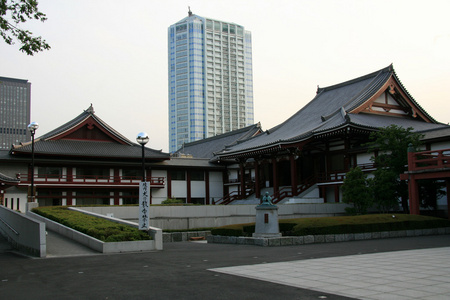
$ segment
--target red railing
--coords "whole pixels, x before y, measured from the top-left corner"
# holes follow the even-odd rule
[[[239,192],[237,191],[233,191],[226,195],[222,198],[214,202],[216,203],[213,204],[222,205],[226,205],[230,203],[235,200],[237,200],[241,198]]]
[[[314,185],[318,183],[330,183],[334,182],[338,183],[342,182],[345,178],[347,171],[339,171],[319,174],[319,175],[310,177],[305,180],[295,188],[295,193],[292,192],[292,188],[288,186],[281,187],[278,191],[271,195],[272,203],[276,204],[277,203],[286,198],[296,196],[302,193]],[[246,183],[246,192],[244,197],[241,197],[237,191],[232,192],[215,202],[215,204],[227,205],[235,200],[244,199],[254,193],[254,182],[252,187],[249,183]],[[376,168],[373,163],[367,163],[365,164],[358,164],[358,167],[365,172],[369,172]],[[234,183],[238,183],[239,179],[235,179]]]
[[[141,181],[141,177],[127,176],[115,176],[93,175],[58,175],[50,174],[44,175],[34,174],[34,182],[37,184],[48,184],[73,185],[80,184],[103,185],[125,185],[138,186],[140,181]],[[165,177],[152,177],[147,179],[152,187],[164,187],[165,183]],[[27,174],[17,174],[17,178],[20,179],[20,184],[29,184],[31,181],[31,175]]]
[[[416,152],[408,152],[408,171],[414,171],[425,170],[446,168],[450,168],[450,149],[445,149],[441,150],[428,151]]]
[[[287,186],[281,188],[271,196],[272,202],[274,204],[275,204],[288,197],[292,197],[292,191],[291,187],[287,187]]]
[[[255,192],[255,185],[253,181],[250,181],[245,183],[245,194],[242,198],[238,191],[233,191],[226,195],[222,198],[216,201],[215,202],[214,204],[222,205],[226,205],[230,203],[235,200],[244,199]]]

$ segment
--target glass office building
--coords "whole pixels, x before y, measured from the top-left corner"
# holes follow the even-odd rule
[[[31,83],[26,80],[3,77],[0,77],[0,149],[10,149],[12,144],[18,144],[21,142],[25,142],[30,140],[30,134],[27,127],[30,122]]]
[[[175,24],[171,25],[168,29],[169,123],[169,146],[170,152],[176,151],[186,143],[221,134],[254,124],[253,93],[251,33],[245,30],[243,26],[198,16],[189,12],[188,16]]]

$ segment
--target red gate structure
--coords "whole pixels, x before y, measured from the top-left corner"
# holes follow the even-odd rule
[[[408,152],[408,171],[400,175],[400,180],[408,180],[410,214],[420,215],[420,208],[419,189],[418,180],[425,179],[441,179],[446,181],[447,197],[447,214],[450,219],[450,199],[449,195],[450,189],[450,149],[439,150],[416,152]]]

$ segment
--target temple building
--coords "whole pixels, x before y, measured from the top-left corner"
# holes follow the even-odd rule
[[[439,140],[431,138],[434,132],[448,132],[449,126],[436,121],[416,102],[403,85],[394,70],[393,65],[358,78],[335,85],[317,89],[317,94],[310,102],[287,120],[275,127],[242,142],[233,144],[216,153],[215,160],[228,165],[227,169],[232,182],[239,181],[239,186],[230,186],[223,199],[217,202],[224,204],[235,203],[239,199],[260,199],[263,191],[273,195],[273,203],[313,203],[340,202],[342,198],[341,189],[345,175],[352,167],[359,166],[364,171],[369,172],[376,169],[370,158],[377,153],[369,153],[366,144],[369,140],[370,133],[393,124],[405,128],[413,127],[414,132],[428,133],[423,139],[425,150],[435,147],[450,148],[450,140],[449,135],[440,136]]]
[[[10,150],[0,150],[0,204],[15,210],[25,211],[26,202],[30,200],[30,188],[33,175],[36,199],[40,206],[63,205],[96,205],[100,204],[113,205],[136,204],[138,200],[139,183],[142,179],[142,146],[129,140],[99,118],[92,106],[70,121],[35,140],[34,149],[34,173],[31,169],[32,142],[13,145]],[[224,167],[216,164],[210,163],[209,159],[173,158],[167,153],[145,147],[144,152],[146,179],[151,183],[151,204],[158,204],[169,198],[176,198],[188,203],[209,204],[211,198],[220,199],[223,195],[223,175]]]
[[[336,85],[317,89],[317,94],[310,102],[287,120],[271,129],[264,131],[260,123],[198,141],[186,143],[173,155],[145,147],[145,177],[151,184],[151,204],[158,204],[169,198],[182,199],[185,203],[202,204],[258,204],[262,194],[269,193],[276,204],[301,203],[325,203],[342,201],[341,187],[346,173],[357,165],[365,172],[369,173],[377,169],[371,159],[377,152],[368,152],[367,144],[370,134],[390,125],[395,125],[422,134],[423,154],[409,155],[414,163],[401,178],[410,182],[410,193],[417,193],[417,181],[425,177],[445,181],[450,189],[450,158],[446,158],[450,150],[450,126],[440,123],[427,113],[408,92],[391,66]],[[138,187],[142,177],[142,146],[130,141],[99,118],[91,106],[72,120],[35,140],[34,167],[32,172],[32,146],[30,142],[13,145],[10,150],[0,150],[0,204],[12,209],[23,211],[31,193],[30,188],[33,174],[37,202],[41,205],[94,205],[98,204],[115,205],[134,204],[138,202]],[[419,213],[419,198],[410,196],[412,213]],[[424,155],[433,156],[433,161],[417,163]],[[440,202],[441,206],[449,205],[444,196]],[[424,163],[433,167],[422,171]]]

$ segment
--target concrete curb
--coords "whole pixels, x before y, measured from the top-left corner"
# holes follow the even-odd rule
[[[450,227],[445,227],[443,228],[425,229],[394,231],[349,234],[323,235],[291,236],[272,238],[264,238],[244,237],[228,236],[210,235],[206,237],[208,242],[208,243],[229,244],[254,245],[267,247],[280,246],[287,246],[307,244],[343,242],[363,240],[380,239],[403,237],[410,237],[434,235],[445,235],[450,234]]]

